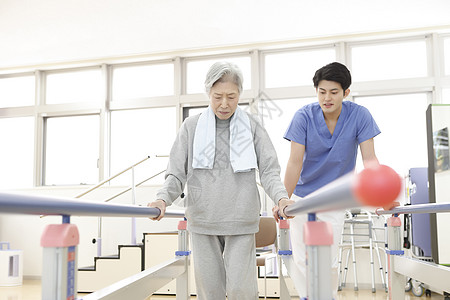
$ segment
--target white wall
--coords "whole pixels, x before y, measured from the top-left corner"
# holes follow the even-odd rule
[[[271,1],[267,0],[227,1],[192,0],[190,1],[124,0],[0,0],[0,69],[60,62],[136,55],[224,46],[250,45],[254,43],[313,38],[353,33],[373,32],[445,25],[450,25],[448,14],[450,10],[450,2],[446,0],[432,0],[392,1],[388,0],[372,1],[349,0],[345,1],[323,0],[312,1],[292,0]]]

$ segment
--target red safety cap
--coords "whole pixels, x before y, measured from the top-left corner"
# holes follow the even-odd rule
[[[400,193],[402,184],[400,176],[391,168],[385,165],[376,165],[366,168],[357,175],[353,189],[354,194],[356,197],[362,204],[370,206],[381,207],[385,206],[395,201]]]
[[[180,222],[179,220],[178,226],[178,230],[186,230],[187,228],[187,221],[185,220],[181,220]]]
[[[279,228],[282,229],[289,229],[290,225],[289,227],[289,220],[284,219],[280,219],[282,220],[279,220]]]

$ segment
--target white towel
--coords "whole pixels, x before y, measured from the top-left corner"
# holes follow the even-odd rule
[[[248,115],[238,107],[230,120],[230,161],[234,172],[246,172],[257,167],[257,162],[250,122]],[[215,154],[215,144],[216,124],[215,115],[210,105],[206,110],[202,112],[198,120],[196,127],[193,145],[193,160],[192,167],[195,169],[213,169]]]

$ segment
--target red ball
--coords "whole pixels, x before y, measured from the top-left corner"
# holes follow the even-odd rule
[[[395,201],[400,193],[402,185],[402,181],[399,175],[391,168],[385,165],[377,165],[366,168],[358,174],[357,174],[353,189],[354,194],[359,201],[364,205],[379,207],[385,206]]]

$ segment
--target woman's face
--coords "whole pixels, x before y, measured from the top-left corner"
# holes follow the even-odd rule
[[[226,120],[230,118],[236,110],[239,100],[239,93],[238,86],[234,83],[230,81],[224,81],[226,82],[217,81],[212,87],[209,94],[210,100],[210,104],[215,114],[218,118],[222,120]]]

